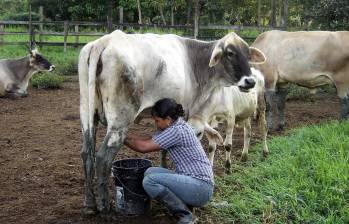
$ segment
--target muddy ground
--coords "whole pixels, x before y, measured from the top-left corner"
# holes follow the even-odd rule
[[[46,223],[72,223],[76,224],[109,223],[175,223],[173,219],[161,205],[155,204],[150,214],[139,217],[121,217],[115,214],[111,220],[105,220],[100,217],[85,217],[80,213],[83,206],[83,181],[82,163],[80,158],[81,142],[81,136],[79,118],[79,91],[77,82],[68,82],[60,90],[45,90],[29,89],[29,97],[13,100],[0,98],[0,223],[33,223],[37,224]],[[314,97],[312,101],[288,101],[286,107],[286,131],[299,126],[317,123],[337,118],[339,113],[339,101],[336,96],[323,94]],[[131,132],[150,136],[155,130],[151,119],[145,119],[138,125],[132,126]],[[158,154],[154,153],[147,155],[138,154],[123,148],[117,158],[139,157],[153,160],[155,165],[158,165]],[[200,223],[216,223],[215,219],[203,208],[194,212],[199,218]],[[234,145],[241,150],[242,130],[235,132]],[[216,160],[225,158],[223,150],[217,150]],[[222,176],[222,163],[216,163],[215,170]],[[104,128],[99,128],[98,138],[99,142],[103,138]],[[252,139],[252,144],[258,140],[258,131]],[[112,183],[110,189],[112,194]]]

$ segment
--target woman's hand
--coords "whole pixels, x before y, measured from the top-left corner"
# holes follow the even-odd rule
[[[137,136],[132,134],[128,134],[124,141],[124,144],[128,147],[135,151],[143,153],[158,151],[160,150],[160,146],[153,141],[151,137],[145,137]]]

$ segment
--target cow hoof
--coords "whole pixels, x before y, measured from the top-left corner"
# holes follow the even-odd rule
[[[269,151],[263,151],[263,157],[266,158],[268,157],[269,153]]]
[[[277,126],[276,131],[278,131],[279,132],[284,130],[284,125],[278,125],[278,128]]]
[[[100,214],[100,218],[104,220],[105,221],[109,222],[113,220],[113,214],[111,212],[103,213],[105,212],[101,213]]]
[[[246,154],[242,154],[241,156],[241,160],[242,162],[246,162],[248,159],[248,155]]]
[[[83,214],[81,215],[88,216],[95,216],[98,212],[96,208],[97,207],[84,207],[81,212]]]
[[[225,161],[225,166],[224,164],[225,168],[225,173],[228,174],[230,173],[231,165],[232,164],[228,161]]]

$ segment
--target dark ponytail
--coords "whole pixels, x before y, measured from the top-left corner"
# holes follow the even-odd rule
[[[152,113],[151,111],[152,116],[160,117],[160,118],[164,119],[168,117],[169,117],[173,120],[177,120],[180,117],[184,116],[184,111],[182,105],[177,103],[175,100],[168,98],[163,98],[155,103],[155,104],[152,108]]]

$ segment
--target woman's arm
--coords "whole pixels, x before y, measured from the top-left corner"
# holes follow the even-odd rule
[[[153,141],[152,138],[146,138],[133,135],[129,134],[124,141],[124,144],[128,147],[135,151],[143,153],[158,151],[160,150],[160,146]]]
[[[127,136],[127,138],[132,138],[133,140],[133,138],[137,139],[146,140],[152,139],[152,136],[139,136],[132,134],[128,133]]]

